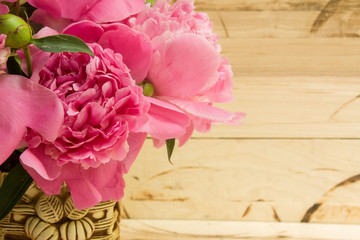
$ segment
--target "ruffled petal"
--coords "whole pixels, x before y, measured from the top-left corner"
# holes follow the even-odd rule
[[[182,111],[178,108],[173,105],[163,101],[153,98],[147,97],[147,99],[151,104],[148,114],[149,114],[149,122],[147,126],[145,131],[149,133],[153,138],[165,140],[175,138],[185,134],[186,130],[186,127],[190,124],[190,120],[188,116]]]
[[[123,24],[116,24],[116,30],[111,30],[104,33],[98,42],[103,48],[109,48],[121,54],[124,62],[130,70],[130,74],[137,84],[144,80],[147,74],[149,69],[150,61],[152,54],[152,48],[150,40],[145,34],[136,31]]]
[[[190,98],[201,90],[213,85],[217,80],[217,69],[220,62],[220,58],[217,52],[205,38],[191,33],[187,33],[178,35],[166,41],[160,49],[153,54],[149,71],[148,78],[154,86],[155,92],[157,96],[167,96],[179,98]]]
[[[46,139],[50,141],[55,140],[58,135],[58,132],[62,124],[64,115],[62,106],[60,101],[54,93],[48,89],[37,84],[26,78],[16,75],[0,74],[0,96],[2,96],[0,100],[0,112],[2,113],[0,116],[0,164],[6,159],[20,142],[24,134],[26,126],[36,131]]]

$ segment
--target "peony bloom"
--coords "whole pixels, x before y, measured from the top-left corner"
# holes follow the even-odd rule
[[[58,194],[64,180],[69,188],[76,207],[80,209],[90,207],[102,201],[106,201],[111,199],[118,200],[123,196],[124,181],[122,175],[127,172],[138,153],[146,137],[143,130],[148,120],[147,112],[150,104],[144,98],[141,87],[137,86],[131,76],[127,67],[123,62],[122,55],[109,49],[103,49],[99,44],[91,44],[95,57],[81,53],[60,53],[52,54],[38,75],[40,84],[54,92],[62,102],[64,110],[64,122],[56,140],[52,142],[46,140],[31,130],[25,137],[29,147],[21,156],[21,161],[24,167],[46,194]]]
[[[99,43],[104,49],[108,48],[114,51],[122,54],[124,63],[129,67],[130,73],[136,82],[139,83],[143,81],[148,74],[151,58],[153,54],[153,51],[149,37],[142,33],[130,28],[123,24],[118,23],[108,24],[98,24],[88,21],[82,21],[82,22],[71,24],[64,31],[64,33],[74,35],[79,37],[87,43]],[[173,138],[185,134],[185,127],[190,125],[190,119],[183,111],[171,104],[166,103],[153,98],[147,98],[148,101],[152,103],[149,113],[152,120],[147,127],[147,129],[152,129],[152,133],[157,132],[157,137],[164,139]],[[157,103],[161,103],[161,108],[157,108]]]
[[[28,0],[29,3],[38,9],[33,13],[31,20],[44,24],[45,26],[49,26],[59,31],[71,22],[75,22],[83,20],[89,20],[98,23],[110,22],[122,20],[131,15],[139,12],[145,5],[145,0],[133,0],[129,1],[125,0],[79,0],[75,1],[63,0]]]
[[[177,107],[178,111],[186,114],[191,121],[188,125],[183,125],[177,132],[177,137],[180,141],[180,145],[184,144],[190,137],[194,129],[201,132],[209,131],[212,123],[219,122],[231,124],[237,124],[246,115],[242,113],[230,113],[212,106],[215,102],[228,102],[233,100],[233,92],[232,71],[227,59],[220,55],[220,47],[216,42],[218,38],[212,31],[212,26],[206,14],[194,12],[194,2],[190,0],[181,0],[171,5],[169,0],[160,0],[152,7],[146,6],[140,13],[125,20],[126,24],[134,29],[147,34],[152,41],[153,53],[146,81],[151,83],[154,88],[154,96],[157,100],[150,100],[152,104],[149,113],[150,118],[148,131],[154,138],[157,146],[162,145],[166,139],[172,138],[174,134],[171,128],[164,127],[167,123],[179,121],[160,110],[170,104]]]

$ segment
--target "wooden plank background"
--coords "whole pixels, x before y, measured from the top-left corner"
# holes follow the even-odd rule
[[[233,67],[236,102],[220,105],[229,111],[244,111],[248,114],[243,127],[216,125],[209,134],[196,134],[184,147],[175,149],[172,165],[167,162],[166,149],[154,149],[149,138],[126,178],[127,187],[123,204],[123,218],[162,219],[230,220],[286,222],[339,223],[360,224],[360,47],[360,0],[195,0],[198,11],[206,11],[214,23],[214,30],[219,34],[223,55],[228,57]]]

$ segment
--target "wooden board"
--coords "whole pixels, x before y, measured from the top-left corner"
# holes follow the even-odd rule
[[[127,185],[123,207],[123,218],[223,220],[360,224],[360,160],[360,43],[360,0],[195,0],[198,10],[206,10],[214,24],[214,30],[219,36],[223,54],[230,59],[234,73],[234,102],[218,105],[230,111],[245,111],[248,115],[242,127],[218,124],[207,134],[195,134],[188,144],[174,152],[173,165],[167,162],[165,149],[155,150],[149,139],[126,179]],[[215,235],[202,235],[204,227],[196,226],[199,232],[192,236],[179,230],[180,235],[172,234],[172,223],[161,223],[145,222],[145,226],[140,227],[131,221],[130,228],[125,224],[124,239],[226,239],[241,239],[245,237],[261,239],[256,228],[245,225],[245,229],[250,228],[251,236],[239,234],[230,237],[224,233],[219,232]],[[359,233],[351,234],[351,230],[329,232],[329,235],[311,235],[311,230],[303,228],[302,232],[310,235],[290,235],[281,237],[290,239],[360,239]],[[279,235],[268,235],[262,239],[278,239]],[[290,229],[290,225],[285,225],[281,232]]]
[[[221,24],[226,32],[228,37],[243,38],[247,39],[252,38],[314,38],[337,37],[359,37],[360,29],[360,11],[339,11],[325,17],[321,11],[219,11],[217,17],[212,11],[209,14],[216,27],[215,32],[219,31],[219,24]],[[223,38],[223,33],[219,35]],[[219,23],[219,17],[221,22]]]
[[[353,77],[295,76],[242,76],[240,77],[235,77],[235,102],[226,104],[218,104],[218,106],[232,112],[239,111],[243,111],[247,113],[243,126],[233,126],[222,124],[216,124],[209,133],[193,134],[197,138],[310,138],[359,138],[360,134],[360,101],[359,97],[360,91],[360,77],[355,76]]]
[[[358,66],[360,63],[360,49],[359,40],[355,38],[344,39],[342,38],[300,38],[294,39],[272,38],[262,39],[224,38],[220,40],[223,55],[229,58],[232,65],[235,76],[247,76],[251,75],[260,76],[268,75],[277,76],[281,75],[304,76],[360,76],[360,70]]]
[[[204,221],[180,221],[158,220],[121,220],[121,239],[126,240],[135,240],[139,239],[146,240],[171,240],[175,239],[188,240],[192,239],[203,240],[227,240],[240,239],[273,240],[277,239],[300,240],[358,240],[360,236],[360,226],[350,225],[299,224],[287,223],[252,223],[248,222]]]
[[[216,10],[239,11],[318,11],[325,10],[336,11],[351,10],[360,10],[360,5],[359,1],[355,0],[195,0],[195,4],[198,11],[203,10]]]
[[[189,219],[240,220],[312,222],[360,223],[360,206],[358,195],[360,188],[359,177],[355,177],[353,181],[345,181],[359,174],[360,164],[358,160],[360,153],[360,140],[260,140],[231,140],[200,139],[191,141],[183,147],[175,149],[172,166],[167,160],[165,148],[157,150],[152,147],[152,142],[148,140],[126,178],[127,186],[123,203],[124,209],[123,218]],[[325,208],[332,209],[330,214],[323,214]],[[314,209],[314,205],[322,207]],[[351,213],[351,209],[357,210]]]

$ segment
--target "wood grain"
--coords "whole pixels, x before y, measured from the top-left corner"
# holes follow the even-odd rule
[[[358,38],[360,31],[360,11],[340,11],[325,15],[322,11],[219,11],[217,17],[212,11],[210,16],[213,20],[216,27],[215,32],[219,31],[220,37],[224,37],[223,33],[218,30],[222,24],[226,29],[230,38],[242,38],[246,39],[257,38],[312,38],[351,37]],[[219,15],[223,23],[218,22]]]
[[[220,40],[223,55],[229,58],[232,65],[235,76],[260,76],[268,75],[277,76],[281,75],[302,76],[360,76],[360,71],[358,65],[360,62],[360,49],[359,40],[355,38],[298,38],[294,39],[274,38],[263,39],[261,38],[250,39],[238,38],[224,38]]]
[[[243,126],[234,126],[222,124],[215,124],[209,133],[201,134],[193,134],[197,138],[356,138],[360,137],[360,100],[358,97],[360,93],[360,77],[291,76],[243,76],[239,77],[235,77],[235,90],[234,88],[235,101],[231,103],[216,105],[233,112],[242,110],[247,113]]]
[[[338,184],[359,173],[360,163],[357,157],[360,153],[360,140],[266,140],[194,139],[182,148],[175,149],[173,161],[174,165],[169,164],[166,158],[166,153],[164,148],[157,150],[153,148],[149,139],[126,178],[127,185],[125,195],[123,217],[134,218],[234,220],[291,221],[300,222],[311,207],[316,203],[320,202],[329,206],[338,206],[338,199],[343,199],[344,203],[351,203],[353,207],[360,207],[356,192],[350,192],[345,199]],[[317,222],[343,222],[336,214],[322,219],[318,218]],[[351,223],[360,223],[359,218],[351,217]]]
[[[217,10],[240,11],[268,11],[291,10],[295,10],[318,11],[324,8],[329,0],[276,0],[275,1],[271,0],[221,0],[223,1],[215,0],[196,0],[195,5],[197,6],[197,10]]]
[[[187,145],[174,151],[173,166],[167,162],[165,149],[154,149],[149,139],[126,179],[127,185],[123,207],[122,218],[222,220],[282,222],[270,227],[283,226],[270,234],[259,236],[259,228],[266,230],[266,226],[256,225],[256,229],[242,222],[230,229],[239,229],[240,232],[230,231],[208,234],[210,230],[188,221],[164,222],[144,222],[139,225],[131,220],[123,222],[124,239],[280,239],[360,239],[359,227],[330,225],[328,230],[322,229],[321,233],[330,233],[325,236],[306,228],[309,223],[337,223],[360,224],[360,203],[358,195],[360,188],[360,136],[360,0],[196,0],[197,10],[207,11],[214,24],[214,30],[219,36],[223,55],[229,58],[234,72],[234,102],[216,105],[230,111],[244,111],[248,114],[243,126],[214,125],[210,133],[202,134],[196,133]],[[282,235],[278,233],[293,229],[291,225],[282,225],[283,222],[307,222],[299,226],[303,235],[291,233]],[[174,234],[174,225],[184,226]],[[197,229],[189,235],[190,225]],[[247,235],[241,229],[249,230]]]
[[[358,240],[360,235],[360,227],[353,225],[337,225],[311,224],[278,223],[248,222],[238,222],[214,221],[210,222],[202,221],[180,221],[158,220],[122,220],[121,225],[121,239],[132,240],[138,239],[147,240],[165,240],[181,239],[188,240],[192,239],[203,240],[229,240],[240,239],[273,240],[277,239],[300,240]]]
[[[207,11],[210,10],[216,10],[239,11],[320,11],[324,10],[333,11],[342,11],[351,10],[355,11],[360,9],[359,1],[355,0],[196,0],[195,3],[198,11],[203,10]],[[325,9],[330,2],[330,9]]]

